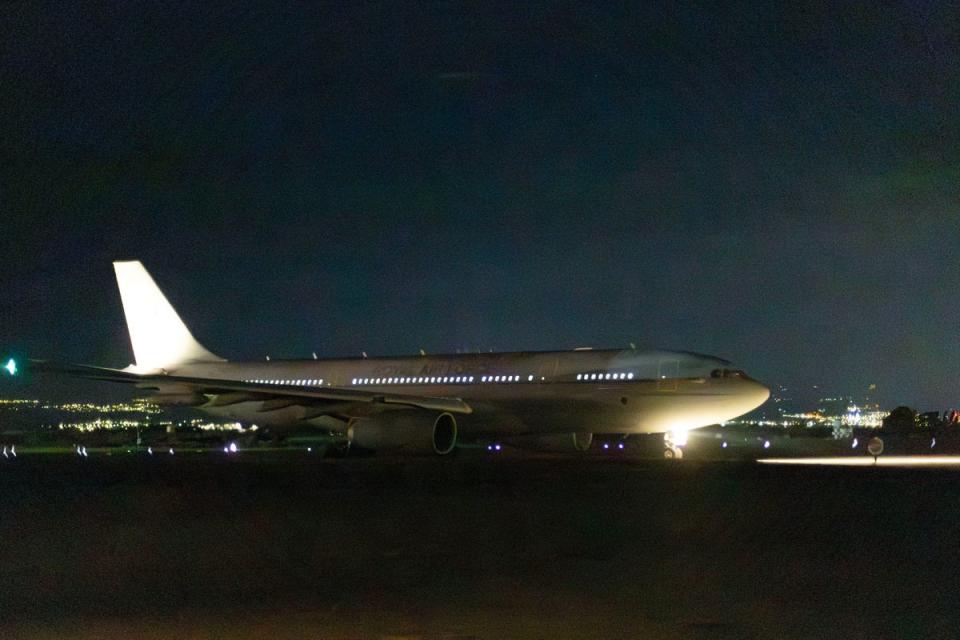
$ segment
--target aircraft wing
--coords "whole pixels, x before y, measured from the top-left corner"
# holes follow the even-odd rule
[[[133,384],[140,388],[160,390],[172,386],[183,392],[216,396],[212,404],[221,406],[247,401],[276,401],[277,405],[301,405],[317,409],[317,415],[322,415],[324,405],[331,405],[331,414],[340,413],[345,405],[365,405],[363,413],[369,414],[380,408],[385,409],[403,406],[461,414],[472,414],[472,408],[460,398],[424,396],[328,386],[304,386],[284,384],[262,384],[233,380],[224,380],[164,374],[139,374],[129,371],[85,365],[59,363],[42,360],[30,360],[31,368],[38,371],[63,374],[89,379]]]

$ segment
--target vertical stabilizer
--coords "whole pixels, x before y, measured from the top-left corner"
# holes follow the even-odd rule
[[[138,369],[150,370],[171,367],[182,364],[197,362],[215,362],[224,360],[207,350],[195,339],[140,261],[119,261],[113,263],[128,329]]]

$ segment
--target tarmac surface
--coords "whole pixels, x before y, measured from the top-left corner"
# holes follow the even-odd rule
[[[54,455],[0,459],[0,638],[680,638],[955,638],[960,624],[960,470],[922,469],[771,466],[749,462],[651,461],[595,457],[461,455],[454,459],[373,458],[325,460],[302,453],[74,456]]]

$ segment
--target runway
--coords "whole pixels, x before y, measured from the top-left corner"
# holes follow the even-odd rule
[[[305,454],[133,457],[24,456],[0,464],[2,567],[0,574],[0,636],[7,638],[638,638],[871,638],[950,637],[959,624],[958,597],[960,475],[953,469],[851,468],[557,457],[320,460]]]
[[[960,456],[880,456],[875,459],[870,456],[846,456],[801,458],[762,458],[757,461],[762,464],[793,465],[839,466],[868,467],[872,466],[893,467],[949,467],[960,466]]]

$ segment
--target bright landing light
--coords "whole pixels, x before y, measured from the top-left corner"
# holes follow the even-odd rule
[[[16,375],[18,370],[16,361],[11,357],[4,366],[3,368],[12,376]]]

